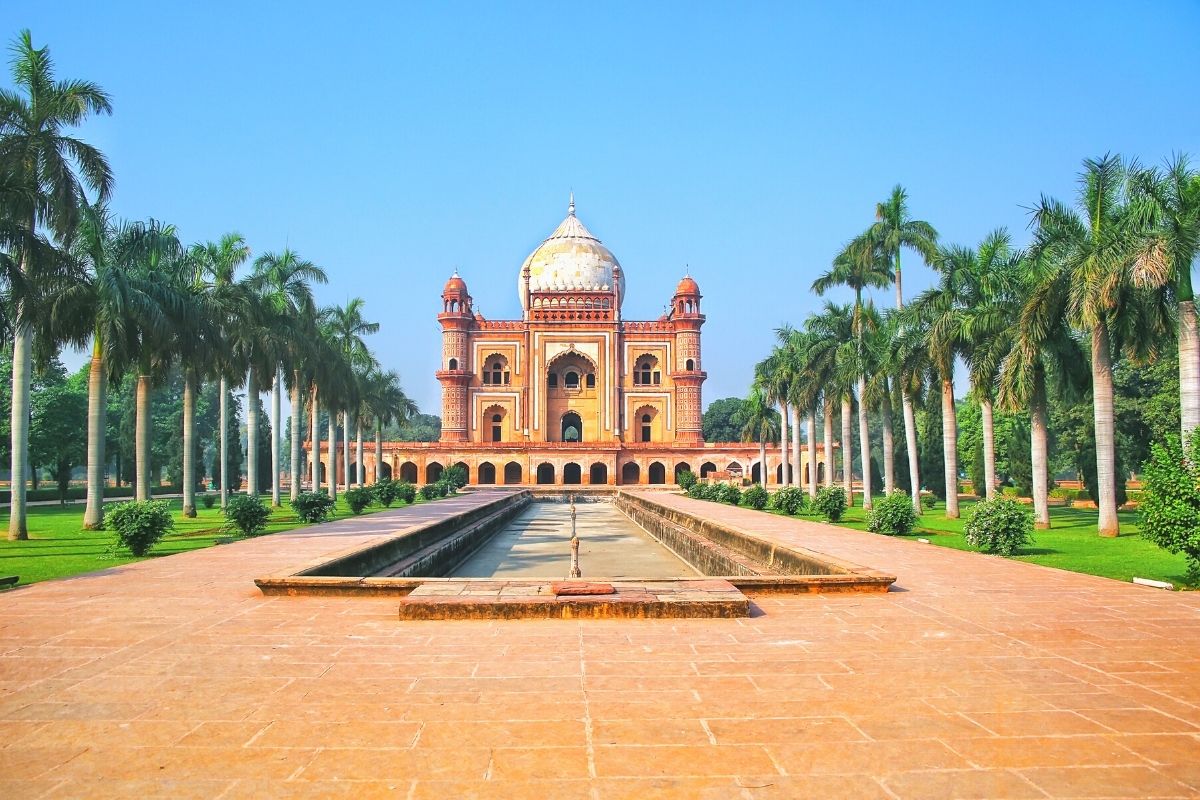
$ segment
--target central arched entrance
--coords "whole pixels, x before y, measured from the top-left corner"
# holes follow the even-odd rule
[[[580,415],[574,412],[568,412],[562,416],[561,429],[561,440],[565,442],[578,442],[583,440],[583,425]]]
[[[604,463],[599,462],[591,464],[589,475],[589,483],[592,485],[602,485],[607,484],[607,467]]]
[[[581,468],[579,464],[575,463],[566,463],[563,468],[563,483],[572,485],[581,484]]]
[[[536,469],[536,480],[537,484],[554,484],[555,480],[555,470],[553,465],[549,463],[540,463]]]

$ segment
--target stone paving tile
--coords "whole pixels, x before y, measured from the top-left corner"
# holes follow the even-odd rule
[[[1200,796],[1200,593],[1172,593],[665,495],[661,502],[700,510],[751,533],[896,573],[897,590],[885,595],[757,596],[750,618],[731,620],[649,620],[398,622],[395,598],[263,597],[251,581],[481,501],[472,495],[49,582],[0,594],[0,797],[262,797],[663,798]]]

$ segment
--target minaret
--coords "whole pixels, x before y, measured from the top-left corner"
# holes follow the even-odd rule
[[[677,419],[676,424],[676,440],[683,442],[703,442],[702,423],[702,385],[707,376],[701,365],[701,327],[706,319],[700,312],[701,295],[697,282],[686,274],[678,285],[673,299],[670,317],[674,329],[675,343],[675,362],[671,376],[676,392]]]
[[[468,437],[468,387],[472,377],[471,366],[469,362],[469,330],[475,320],[472,308],[472,301],[464,281],[456,270],[443,289],[443,310],[437,317],[443,329],[443,351],[442,364],[436,376],[442,385],[442,424],[440,442],[466,441]]]

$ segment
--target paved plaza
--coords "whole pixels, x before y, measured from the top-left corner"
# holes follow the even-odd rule
[[[1188,797],[1200,795],[1200,593],[1172,593],[674,496],[655,497],[764,536],[898,575],[890,594],[757,596],[751,618],[727,620],[641,620],[398,622],[396,598],[263,597],[251,580],[483,501],[465,496],[35,585],[0,595],[0,797],[331,797],[607,799],[689,798]]]

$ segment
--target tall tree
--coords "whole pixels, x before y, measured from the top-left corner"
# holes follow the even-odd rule
[[[778,434],[780,419],[767,397],[766,391],[757,383],[752,387],[751,392],[744,405],[745,412],[741,437],[743,441],[753,441],[759,444],[760,485],[765,488],[767,484],[767,471],[766,450],[767,442],[773,440]]]
[[[1128,167],[1116,156],[1108,155],[1084,161],[1075,207],[1044,196],[1032,212],[1035,228],[1033,256],[1045,259],[1049,268],[1044,279],[1053,283],[1066,273],[1067,315],[1074,328],[1090,332],[1093,409],[1095,430],[1099,536],[1118,536],[1115,424],[1113,400],[1113,348],[1139,358],[1152,356],[1170,330],[1162,302],[1155,302],[1155,289],[1136,287],[1132,278],[1141,221],[1127,202]]]
[[[1134,279],[1140,284],[1169,290],[1177,303],[1181,433],[1184,441],[1200,424],[1200,333],[1198,329],[1192,274],[1200,257],[1200,173],[1191,168],[1185,155],[1177,155],[1167,163],[1164,169],[1134,169],[1132,177],[1132,194],[1143,228],[1136,240],[1134,259]]]
[[[89,189],[100,203],[107,199],[112,187],[112,173],[101,151],[69,133],[93,114],[111,114],[110,97],[95,83],[79,80],[56,80],[48,48],[34,48],[29,30],[23,30],[12,45],[11,77],[18,91],[0,90],[0,169],[15,189],[4,198],[11,204],[4,215],[18,226],[16,261],[23,276],[34,282],[39,265],[33,245],[40,227],[48,229],[61,244],[72,238]],[[13,321],[13,381],[11,407],[11,488],[9,540],[28,539],[25,478],[28,468],[32,342],[31,323],[24,304],[18,304]]]
[[[856,370],[858,389],[861,462],[863,478],[863,509],[871,509],[870,446],[868,432],[868,409],[866,394],[866,368],[864,306],[863,290],[888,286],[894,281],[891,266],[882,242],[873,229],[853,240],[835,257],[831,269],[815,280],[812,285],[812,290],[822,295],[834,286],[845,286],[853,290],[855,298],[853,319],[854,325]]]
[[[852,480],[853,444],[851,421],[853,401],[853,388],[857,378],[855,320],[853,306],[827,302],[822,312],[809,318],[805,327],[815,342],[808,355],[808,369],[821,384],[826,403],[826,428],[832,429],[832,412],[834,401],[840,405],[841,428],[841,459],[843,488],[849,502],[853,503]],[[830,479],[834,465],[830,459]]]
[[[364,417],[373,423],[375,430],[374,436],[375,452],[375,474],[371,477],[376,484],[380,479],[380,472],[383,461],[383,429],[386,425],[407,420],[419,412],[416,403],[407,396],[401,387],[398,374],[394,371],[384,371],[373,369],[368,373],[365,383],[364,404],[359,417]]]

